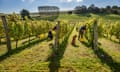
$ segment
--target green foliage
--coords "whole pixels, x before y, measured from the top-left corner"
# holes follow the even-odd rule
[[[119,38],[119,43],[120,41],[120,22],[116,22],[114,28],[114,35],[115,35],[118,40]]]
[[[87,26],[86,30],[87,28],[85,35],[88,41],[88,45],[91,46],[93,46],[93,38],[94,34],[93,36],[94,32],[94,23],[96,23],[96,19],[92,19],[88,21],[86,26]]]
[[[28,17],[26,18],[31,19],[29,11],[25,9],[23,9],[23,11],[22,9],[20,13],[23,20],[26,20],[25,16],[26,17]]]
[[[0,37],[4,36],[4,30],[3,25],[1,19],[0,21]]]
[[[105,22],[102,18],[100,21],[99,19],[98,27],[98,31],[99,37],[104,37],[104,35],[107,39],[108,38],[112,40],[112,36],[115,36],[117,40],[118,39],[119,41],[120,37],[120,27],[119,29],[120,25],[119,21],[112,22],[112,21]]]
[[[106,64],[101,62],[100,60],[94,53],[91,48],[88,48],[83,45],[77,40],[76,39],[76,44],[80,44],[78,48],[73,47],[70,42],[71,42],[73,34],[74,35],[78,33],[76,31],[72,32],[72,34],[69,39],[69,41],[68,38],[69,34],[74,25],[70,23],[66,20],[61,20],[60,31],[60,38],[62,42],[61,43],[60,49],[58,49],[59,55],[56,60],[52,62],[58,65],[59,63],[59,69],[58,71],[62,72],[66,72],[70,69],[72,69],[76,71],[77,72],[100,72],[111,72],[110,66]],[[49,46],[48,46],[50,42],[44,41],[43,43],[39,43],[40,41],[39,39],[35,39],[30,45],[26,43],[24,44],[26,45],[22,45],[20,44],[24,41],[20,40],[19,46],[22,46],[15,49],[13,49],[11,54],[10,55],[6,55],[2,53],[4,56],[1,55],[0,70],[0,71],[4,71],[4,70],[8,71],[10,70],[15,72],[18,71],[41,71],[46,72],[50,70],[49,65],[51,63],[50,61],[46,61],[49,55],[51,54],[49,53],[50,49]],[[28,38],[29,35],[40,35],[40,34],[48,32],[48,30],[52,29],[56,24],[57,23],[43,20],[36,20],[30,21],[30,20],[26,18],[26,20],[20,20],[18,14],[15,20],[10,18],[12,17],[11,16],[7,17],[8,24],[9,30],[9,34],[10,34],[12,38],[19,39]],[[114,22],[111,21],[110,26],[102,17],[102,19],[98,21],[98,31],[99,37],[102,37],[106,35],[104,34],[109,34],[109,35],[113,34],[116,38],[120,36],[120,25],[119,20],[117,23],[116,21]],[[106,40],[101,42],[104,46],[103,50],[107,53],[116,61],[120,62],[119,44],[116,44],[110,41],[108,41]],[[88,43],[92,43],[93,33],[93,24],[95,23],[94,19],[90,19],[88,22],[83,16],[83,18],[85,22],[80,21],[78,26],[76,27],[79,27],[86,23],[87,26],[86,37],[88,39]],[[82,17],[74,16],[74,15],[69,18],[74,20],[77,18],[79,21],[80,17],[82,20]],[[0,33],[3,37],[3,35],[1,32],[3,32],[2,23],[0,22]],[[0,46],[0,51],[3,52],[5,48],[5,47],[2,46]],[[70,17],[67,15],[68,16],[61,17],[61,19],[68,18]],[[68,40],[68,45],[65,44],[67,44],[67,40]],[[56,61],[58,58],[59,60],[60,61]],[[74,22],[78,23],[77,21]],[[2,47],[3,47],[3,51],[2,48]]]

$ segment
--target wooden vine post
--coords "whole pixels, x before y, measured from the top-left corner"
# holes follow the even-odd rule
[[[58,48],[59,40],[60,27],[60,21],[58,21],[56,28],[56,34],[54,47],[54,51],[56,52]]]
[[[97,20],[95,20],[94,25],[94,31],[93,44],[93,48],[96,52],[98,49],[98,29]]]
[[[3,24],[6,37],[6,40],[8,52],[11,50],[11,43],[10,39],[9,32],[7,24],[6,17],[5,16],[1,16]]]

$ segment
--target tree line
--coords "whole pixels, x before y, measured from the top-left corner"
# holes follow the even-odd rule
[[[74,13],[76,14],[87,13],[96,13],[109,14],[120,14],[120,7],[115,5],[111,6],[109,6],[109,5],[103,8],[100,8],[96,6],[93,4],[92,4],[88,7],[84,5],[80,6],[76,6],[74,9]],[[69,11],[68,13],[70,13]]]

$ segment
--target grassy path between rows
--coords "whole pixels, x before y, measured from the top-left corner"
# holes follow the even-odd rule
[[[116,61],[120,63],[120,44],[116,43],[113,42],[107,39],[103,38],[101,39],[100,40],[101,45],[102,43],[103,50],[107,52],[111,57],[112,55],[112,58]]]
[[[60,72],[66,72],[70,70],[70,71],[75,72],[111,72],[110,68],[106,64],[102,64],[100,60],[94,53],[92,49],[85,46],[79,41],[76,39],[76,46],[72,46],[71,44],[72,38],[75,34],[78,35],[78,33],[74,30],[76,29],[74,29],[68,41],[68,44],[66,50],[62,59],[61,58],[61,63],[62,69],[61,67]]]
[[[72,38],[75,34],[79,35],[78,34],[74,29],[71,34],[68,40],[67,48],[63,49],[64,51],[61,50],[60,52],[63,53],[61,57],[58,61],[53,62],[49,60],[46,60],[50,57],[51,53],[51,49],[48,45],[54,42],[54,40],[50,41],[45,40],[30,47],[29,47],[18,53],[16,53],[12,55],[1,61],[0,62],[0,71],[10,71],[14,72],[19,71],[17,72],[33,71],[46,72],[50,72],[52,68],[50,66],[51,63],[59,64],[59,67],[55,67],[55,70],[56,68],[58,72],[69,72],[67,71],[76,72],[112,72],[110,68],[107,64],[101,62],[101,61],[93,51],[92,49],[87,47],[81,43],[81,42],[76,39],[76,46],[72,46],[71,44]],[[102,47],[103,46],[105,51],[110,55],[118,62],[119,62],[120,56],[116,56],[119,55],[119,44],[112,43],[111,41],[104,39],[100,39],[100,42],[102,43]],[[113,47],[109,46],[112,45]]]
[[[14,71],[12,72],[21,71],[27,71],[31,70],[32,72],[32,68],[31,67],[38,62],[45,63],[43,62],[47,60],[45,59],[47,59],[49,55],[47,54],[51,53],[49,51],[49,43],[53,42],[51,41],[48,42],[46,39],[44,42],[41,42],[34,45],[25,49],[22,51],[18,53],[16,53],[12,55],[9,57],[8,57],[4,60],[0,62],[0,71]]]
[[[7,49],[6,44],[2,44],[1,46],[0,44],[0,55],[1,55],[7,52]],[[21,45],[25,45],[22,43],[28,41],[29,40],[27,37],[26,39],[20,40],[18,42],[18,47],[23,46]],[[15,49],[16,47],[15,48],[16,42],[14,41],[11,42],[12,49]],[[32,37],[30,39],[33,40],[31,39],[36,39],[36,37]],[[28,43],[29,42],[27,42],[27,43]]]

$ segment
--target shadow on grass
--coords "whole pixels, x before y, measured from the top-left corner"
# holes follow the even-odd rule
[[[112,59],[112,57],[106,53],[103,49],[99,48],[98,49],[96,52],[94,49],[94,52],[100,59],[102,63],[106,63],[111,69],[113,72],[120,72],[120,63],[118,63]]]
[[[73,47],[77,47],[78,49],[79,45],[75,45],[77,44],[73,45],[71,44]]]
[[[50,72],[58,72],[58,70],[60,66],[60,61],[62,59],[68,43],[68,40],[71,33],[73,31],[73,28],[72,31],[69,34],[67,34],[67,36],[66,35],[62,42],[61,42],[61,44],[59,44],[59,47],[56,52],[52,52],[51,56],[48,58],[48,61],[50,61],[49,68],[50,69]],[[52,48],[53,49],[53,48]],[[53,50],[54,51],[54,50]]]
[[[0,42],[0,45],[2,45],[6,44],[6,42]]]
[[[112,39],[108,39],[108,40],[118,44],[120,44],[120,42],[117,41]]]
[[[85,46],[88,47],[92,46],[88,43],[83,41],[83,42],[79,41]]]
[[[113,60],[113,58],[109,55],[101,48],[100,47],[99,45],[98,50],[94,50],[92,47],[92,49],[97,56],[101,61],[103,64],[106,64],[111,68],[112,72],[120,72],[120,63],[117,62]],[[89,47],[91,46],[86,43],[83,43],[85,46]]]
[[[25,40],[27,41],[22,42],[22,44],[28,43],[29,41],[29,40]],[[37,38],[32,38],[34,39],[30,39],[30,41],[32,41],[36,39]]]
[[[0,42],[0,45],[2,45],[6,44],[6,41],[2,42]],[[25,40],[27,41],[22,42],[22,44],[28,43],[29,41],[29,40]],[[30,39],[30,41],[32,41],[36,39],[37,38],[32,38],[34,39]],[[11,42],[15,42],[15,40],[11,40]],[[27,38],[22,38],[24,39],[20,39],[23,40]]]
[[[25,49],[29,47],[33,47],[32,46],[45,40],[47,39],[43,39],[41,40],[36,40],[32,42],[29,44],[24,45],[17,48],[13,49],[10,51],[0,56],[0,62],[4,60],[12,55],[19,53]]]

